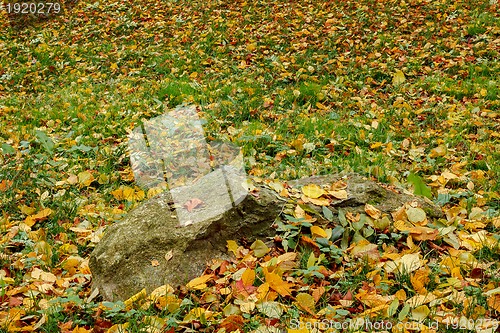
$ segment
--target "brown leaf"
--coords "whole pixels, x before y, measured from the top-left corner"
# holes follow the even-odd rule
[[[190,212],[194,209],[201,207],[204,203],[204,202],[197,198],[193,198],[185,203],[183,206],[185,208]]]
[[[244,326],[244,318],[239,315],[231,315],[227,317],[226,317],[220,325],[220,328],[224,328],[226,332],[241,331],[243,326]]]

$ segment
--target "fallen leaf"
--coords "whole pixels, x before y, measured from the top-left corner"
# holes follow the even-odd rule
[[[348,198],[348,194],[346,190],[331,190],[333,191],[328,191],[328,195],[329,194],[336,198],[336,199],[343,200]]]
[[[90,185],[94,180],[94,178],[92,174],[88,171],[83,171],[78,174],[78,181],[81,186],[90,186]]]
[[[314,297],[306,293],[298,293],[296,297],[296,304],[297,304],[303,309],[307,312],[313,315],[314,315],[316,311],[315,308],[315,302]]]
[[[213,278],[213,275],[203,275],[203,276],[193,279],[185,286],[188,288],[192,289],[199,290],[203,289],[207,287],[206,282],[207,282]]]
[[[204,202],[197,198],[193,198],[186,202],[183,206],[185,208],[190,212],[195,209],[201,207],[204,203]]]
[[[173,257],[173,250],[171,250],[167,252],[164,257],[167,262]]]
[[[375,219],[379,219],[381,216],[381,211],[373,206],[367,203],[365,206],[365,211],[371,218]]]
[[[327,238],[327,234],[325,230],[318,226],[313,226],[310,228],[312,236],[314,237]]]
[[[394,85],[398,85],[404,83],[406,80],[406,78],[404,74],[401,70],[396,70],[395,74],[393,76],[393,83]]]
[[[309,184],[311,185],[306,185],[302,187],[302,192],[308,197],[314,199],[318,198],[323,195],[327,193],[327,192],[317,185],[313,184]]]
[[[270,250],[265,244],[262,240],[256,240],[250,247],[254,252],[255,257],[260,258],[267,254]]]
[[[38,214],[28,216],[25,220],[25,224],[31,227],[32,226],[37,222],[41,221],[48,217],[52,214],[52,210],[50,208],[46,208],[37,213]]]

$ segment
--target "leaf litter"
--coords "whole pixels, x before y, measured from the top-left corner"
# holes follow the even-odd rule
[[[498,329],[500,308],[498,186],[499,172],[498,81],[499,11],[496,1],[395,1],[295,2],[291,4],[236,1],[222,6],[218,1],[139,2],[126,7],[114,1],[92,4],[79,2],[66,13],[68,19],[54,18],[25,28],[20,35],[0,12],[7,38],[1,41],[0,86],[1,155],[0,160],[0,263],[0,328],[7,331],[115,332],[124,331],[273,331],[303,332],[312,327],[326,332],[325,323],[347,323],[358,330],[366,329],[366,321],[392,323],[399,331],[461,329],[478,332],[494,332]],[[337,165],[342,169],[353,169],[437,201],[446,217],[434,221],[420,208],[407,204],[388,216],[381,216],[375,205],[368,205],[360,216],[329,210],[330,204],[349,197],[343,184],[308,185],[299,190],[290,189],[283,180],[273,179],[270,186],[294,206],[284,213],[273,245],[257,242],[248,246],[228,241],[232,260],[211,262],[204,273],[179,289],[164,285],[149,295],[143,291],[123,303],[103,302],[90,293],[91,274],[87,257],[107,225],[115,222],[135,206],[162,190],[157,188],[146,193],[132,184],[134,178],[123,146],[128,129],[161,111],[158,106],[184,103],[203,102],[211,135],[231,136],[247,150],[250,174],[257,178],[277,174],[287,179],[324,171],[317,165]],[[194,197],[186,209],[196,209],[200,203]],[[317,206],[319,210],[308,210],[305,204]],[[356,156],[362,156],[365,162],[356,164]]]

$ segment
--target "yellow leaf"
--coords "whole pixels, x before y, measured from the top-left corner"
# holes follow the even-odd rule
[[[256,275],[254,270],[249,268],[247,268],[243,273],[241,279],[243,283],[243,285],[248,286],[252,286],[254,282],[255,278]]]
[[[42,220],[51,215],[52,211],[50,208],[46,208],[34,215],[31,215],[25,218],[25,224],[31,227],[32,226],[37,222]]]
[[[118,68],[118,64],[117,63],[113,63],[110,65],[110,69],[113,70],[119,69]]]
[[[291,294],[291,289],[293,285],[287,282],[283,281],[281,277],[275,273],[268,273],[266,268],[264,271],[265,277],[266,282],[268,283],[270,288],[274,290],[279,294],[282,296],[290,296]]]
[[[145,192],[142,190],[137,190],[139,191],[135,191],[133,198],[135,200],[139,201],[144,199],[145,197]]]
[[[15,280],[12,278],[8,277],[4,277],[0,276],[0,282],[3,284],[14,284]]]
[[[94,180],[94,178],[92,174],[88,171],[83,171],[78,174],[78,181],[81,186],[89,186]]]
[[[78,325],[73,329],[72,333],[88,333],[92,331],[90,330],[88,330],[83,327],[79,327]]]
[[[411,315],[412,319],[418,321],[418,322],[422,322],[429,314],[430,313],[430,309],[425,305],[421,305],[411,311]]]
[[[227,240],[227,245],[226,245],[229,251],[233,252],[234,255],[237,256],[238,249],[238,245],[235,241],[231,240]]]
[[[306,185],[302,187],[302,191],[307,197],[315,199],[318,198],[323,195],[327,192],[317,185],[313,184],[309,184],[311,185]]]
[[[331,201],[326,198],[316,198],[318,199],[309,198],[308,201],[313,204],[319,206],[329,206]]]
[[[315,310],[315,302],[314,297],[306,293],[298,293],[296,297],[297,303],[301,308],[308,312],[312,314],[314,314]]]
[[[310,228],[312,236],[314,237],[327,238],[327,234],[326,234],[325,230],[320,227],[316,226],[313,226]]]
[[[425,268],[422,268],[418,270],[409,278],[413,287],[417,293],[423,295],[427,294],[427,289],[426,291],[425,285],[430,281],[429,274],[429,270]]]
[[[133,200],[134,190],[133,188],[126,186],[125,185],[122,189],[123,193],[123,198],[128,201],[132,201]]]
[[[316,265],[316,261],[317,257],[316,259],[314,252],[311,252],[308,259],[307,263],[307,267],[308,269],[311,268],[311,267]]]
[[[199,290],[206,288],[206,282],[213,278],[213,276],[211,275],[204,275],[200,277],[198,277],[190,281],[186,286],[188,288]]]
[[[121,333],[128,332],[127,327],[128,329],[129,323],[124,323],[126,324],[116,324],[109,328],[106,332],[107,333]]]
[[[162,192],[163,192],[163,190],[162,188],[158,186],[159,187],[154,187],[149,189],[147,193],[147,197],[148,199],[153,197]]]
[[[255,43],[251,43],[246,45],[248,46],[246,47],[248,51],[252,52],[256,50],[257,46],[257,44]]]
[[[406,79],[404,73],[400,70],[396,70],[396,71],[393,77],[393,84],[396,85],[404,83]]]
[[[75,275],[82,259],[75,257],[70,257],[64,261],[61,265],[63,269],[67,271],[69,276],[71,276]]]
[[[342,189],[343,190],[336,190],[328,191],[328,193],[337,199],[341,200],[346,199],[348,198],[348,194],[347,191]]]
[[[484,88],[483,87],[480,91],[480,95],[483,97],[485,97],[487,94],[487,90]]]
[[[442,145],[439,146],[432,149],[429,155],[431,158],[440,157],[446,156],[447,150],[446,146]]]
[[[30,207],[23,204],[24,205],[19,206],[20,211],[25,215],[32,215],[36,210],[36,208],[34,207]]]
[[[130,308],[134,302],[139,301],[137,300],[145,299],[147,295],[146,290],[145,288],[139,292],[128,299],[124,301],[126,308]]]
[[[121,200],[123,199],[123,191],[122,187],[121,187],[117,189],[111,192],[110,193],[116,198],[114,199]]]
[[[500,312],[500,294],[494,294],[489,297],[487,301],[489,307],[497,311],[498,312]]]
[[[200,318],[200,317],[205,316],[206,312],[206,309],[199,307],[195,308],[194,308],[184,317],[183,321],[187,323]]]

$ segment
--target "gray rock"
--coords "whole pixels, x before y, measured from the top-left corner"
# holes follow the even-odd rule
[[[245,196],[242,192],[238,192],[234,177],[230,177],[232,184],[226,181],[227,187],[213,185],[222,183],[221,173],[213,173],[202,180],[202,186],[197,186],[191,193],[193,197],[200,195],[197,191],[203,188],[209,188],[212,195],[207,198],[204,206],[188,211],[183,207],[175,207],[181,215],[193,214],[192,220],[201,222],[180,225],[173,207],[172,195],[167,191],[149,200],[129,213],[120,223],[110,226],[90,257],[90,266],[93,276],[93,290],[97,289],[106,300],[123,300],[145,288],[149,292],[164,284],[175,286],[184,284],[202,273],[210,260],[218,258],[227,259],[226,240],[237,240],[243,237],[249,240],[259,239],[264,240],[275,235],[275,231],[271,226],[284,207],[284,202],[274,191],[263,186],[257,185],[257,191]],[[338,175],[316,176],[288,182],[290,186],[299,188],[307,184],[326,185],[343,178],[347,184],[348,199],[335,201],[329,207],[335,214],[341,206],[346,212],[363,213],[365,204],[369,203],[388,214],[396,210],[406,203],[417,201],[430,218],[442,217],[442,211],[428,199],[407,194],[396,188],[376,183],[356,174]],[[230,188],[232,207],[228,206],[227,188]],[[313,209],[321,215],[321,207],[309,205]],[[180,191],[186,195],[190,190],[180,188],[173,191]],[[222,214],[220,208],[225,207]]]
[[[145,288],[149,292],[164,284],[175,286],[183,284],[203,273],[207,263],[216,258],[227,259],[226,240],[239,240],[242,236],[249,240],[259,239],[264,240],[275,235],[275,230],[270,227],[282,209],[283,203],[272,190],[257,186],[257,191],[244,197],[234,196],[234,206],[214,217],[213,210],[217,210],[227,204],[227,191],[214,189],[209,203],[191,210],[196,217],[205,214],[212,217],[199,222],[181,226],[172,205],[172,195],[168,192],[161,193],[130,212],[123,220],[107,228],[105,235],[97,245],[90,257],[90,267],[93,275],[92,290],[97,288],[105,300],[123,300]],[[210,175],[204,181],[211,182]],[[212,180],[219,184],[218,179]]]
[[[330,184],[342,179],[347,183],[347,188],[348,198],[331,203],[330,208],[334,213],[338,212],[338,208],[343,208],[346,212],[359,213],[364,213],[364,208],[367,203],[372,205],[383,212],[389,214],[398,209],[406,203],[415,202],[423,209],[430,218],[440,218],[444,216],[442,210],[428,198],[405,193],[403,189],[392,186],[379,184],[364,177],[358,174],[351,173],[345,175],[337,174],[307,177],[287,182],[290,186],[299,188],[304,185],[310,184],[323,185]],[[321,207],[309,205],[309,207],[321,213]],[[333,218],[338,219],[335,213]]]

